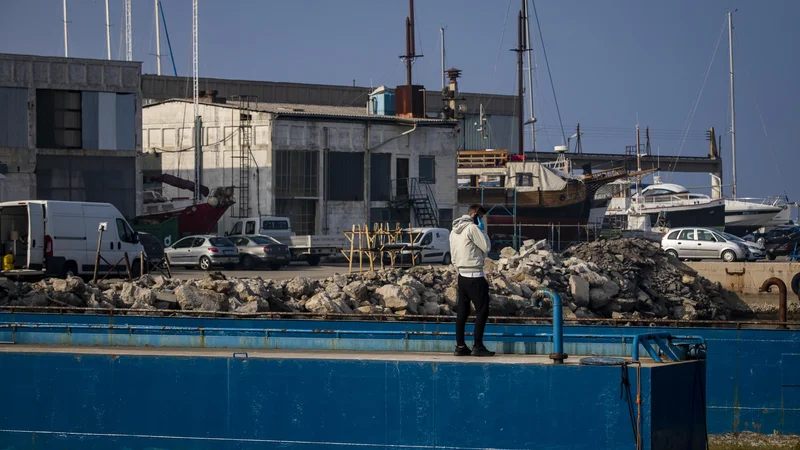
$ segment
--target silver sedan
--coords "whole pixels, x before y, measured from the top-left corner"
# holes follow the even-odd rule
[[[165,256],[172,266],[184,266],[188,268],[199,266],[202,270],[208,270],[215,266],[234,267],[239,261],[238,249],[230,240],[224,237],[205,235],[185,237],[168,248],[164,249]]]

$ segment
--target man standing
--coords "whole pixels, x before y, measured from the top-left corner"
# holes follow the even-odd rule
[[[466,215],[454,220],[450,237],[450,245],[452,261],[458,272],[457,290],[458,294],[457,305],[456,338],[457,344],[454,354],[458,356],[493,356],[495,352],[490,351],[483,345],[483,335],[489,312],[489,287],[484,275],[484,261],[490,249],[490,242],[486,232],[483,220],[486,212],[482,206],[476,204],[470,206]],[[475,305],[474,345],[472,351],[465,345],[465,327],[471,308],[470,302]]]

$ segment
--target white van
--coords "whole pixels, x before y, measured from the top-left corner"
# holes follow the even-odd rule
[[[410,240],[410,236],[414,236],[414,245],[422,247],[416,258],[416,264],[433,263],[440,263],[444,265],[451,265],[451,258],[449,237],[450,231],[443,228],[411,228],[403,230],[403,234],[404,240]],[[412,251],[402,251],[403,255],[410,254]]]
[[[107,224],[100,245],[101,254],[112,266],[127,252],[134,274],[138,274],[140,265],[139,257],[143,249],[136,234],[115,206],[105,203],[36,200],[0,202],[0,237],[4,255],[11,251],[15,257],[15,273],[4,273],[8,275],[32,275],[37,272],[58,275],[93,275],[98,244],[98,230],[101,223]],[[107,272],[112,268],[101,260],[99,272]],[[117,268],[121,274],[125,272],[125,266],[123,261]]]

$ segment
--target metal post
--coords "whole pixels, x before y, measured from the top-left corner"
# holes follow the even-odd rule
[[[636,126],[636,144],[637,166],[637,171],[641,172],[641,163],[640,140],[640,128],[638,124]],[[637,197],[638,197],[641,191],[641,178],[638,174],[636,177]]]
[[[93,275],[93,282],[95,283],[97,282],[98,270],[100,259],[101,246],[102,242],[102,237],[104,232],[104,228],[100,228],[98,238],[97,248],[96,253],[94,270]]]
[[[197,4],[198,0],[193,0],[192,5],[192,47],[193,69],[193,99],[195,123],[194,137],[195,157],[195,191],[194,196],[196,201],[202,201],[202,196],[201,192],[202,174],[202,120],[199,114],[199,92],[198,69],[198,13]]]
[[[111,61],[111,51],[110,30],[109,9],[109,5],[108,0],[105,0],[105,7],[106,27],[107,49],[107,59]]]
[[[730,83],[731,120],[731,140],[732,162],[732,195],[735,199],[737,195],[737,182],[736,159],[736,148],[735,125],[735,108],[734,73],[733,50],[733,38],[732,11],[728,11],[729,45],[729,61]]]
[[[64,47],[65,57],[69,57],[68,50],[68,34],[67,11],[67,0],[63,0],[63,13],[64,43]]]
[[[156,37],[156,48],[157,70],[157,74],[161,75],[161,58],[160,35],[160,28],[159,21],[160,23],[159,12],[159,0],[154,0],[155,29]]]
[[[441,63],[442,89],[444,90],[447,86],[445,76],[445,29],[442,27],[440,27],[441,43]]]
[[[131,61],[133,60],[132,55],[132,33],[131,10],[131,0],[125,0],[125,38],[126,60]]]

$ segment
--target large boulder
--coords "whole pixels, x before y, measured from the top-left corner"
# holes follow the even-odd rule
[[[410,304],[414,300],[408,296],[409,288],[403,289],[399,286],[395,285],[385,285],[377,289],[375,293],[379,300],[381,305],[394,311],[404,310],[408,309]]]
[[[580,307],[585,307],[589,305],[590,299],[590,287],[588,282],[580,276],[572,274],[569,279],[570,292],[576,305]]]
[[[309,312],[319,313],[352,314],[353,312],[351,308],[340,298],[332,298],[327,292],[322,292],[313,296],[306,302],[305,307]]]
[[[440,311],[440,308],[438,303],[432,302],[427,302],[423,304],[421,313],[425,315],[439,315]]]
[[[603,307],[608,304],[611,299],[603,288],[590,288],[590,305],[592,309],[598,309]]]
[[[368,300],[370,295],[369,291],[368,286],[365,282],[361,281],[353,281],[345,286],[343,289],[344,293],[350,297],[357,302],[362,302]]]
[[[228,310],[228,298],[224,295],[213,291],[196,288],[184,285],[175,290],[176,299],[182,310],[191,310],[215,312]]]
[[[423,283],[412,276],[408,275],[405,275],[398,280],[397,284],[403,286],[408,286],[412,288],[419,294],[425,291],[426,287]]]
[[[444,297],[446,304],[450,306],[454,310],[457,304],[458,291],[455,286],[451,286],[446,289],[444,293]]]
[[[261,312],[266,312],[270,310],[268,301],[259,299],[253,301],[247,302],[236,308],[235,311],[236,313],[245,314],[251,314]]]
[[[295,298],[301,298],[304,296],[309,296],[313,294],[315,289],[315,286],[313,282],[304,277],[296,277],[287,283],[285,290],[288,295]]]

